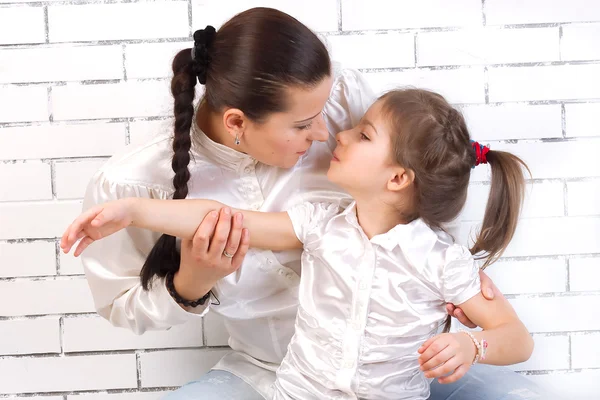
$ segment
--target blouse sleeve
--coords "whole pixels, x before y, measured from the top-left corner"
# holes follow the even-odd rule
[[[296,235],[299,241],[305,244],[310,240],[311,235],[320,224],[329,220],[339,212],[339,205],[336,203],[320,203],[304,202],[295,206],[288,210],[288,214],[290,218]]]
[[[445,256],[445,265],[443,269],[441,282],[442,282],[441,292],[445,301],[458,305],[462,304],[476,295],[480,292],[479,266],[469,251],[466,247],[455,244],[447,249]]]

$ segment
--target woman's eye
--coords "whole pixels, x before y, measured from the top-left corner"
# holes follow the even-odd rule
[[[366,141],[370,140],[368,136],[367,136],[363,133],[361,131],[360,136],[361,134],[361,140],[368,140]]]
[[[301,130],[306,130],[311,128],[312,126],[312,121],[311,123],[301,126],[296,127]]]

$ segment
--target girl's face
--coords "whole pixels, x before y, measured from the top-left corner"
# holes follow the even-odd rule
[[[397,166],[392,157],[392,144],[389,129],[381,117],[381,104],[379,100],[370,107],[357,126],[349,130],[341,132],[337,135],[337,146],[333,153],[333,157],[327,175],[330,180],[343,188],[354,197],[362,195],[375,195],[385,190],[388,181],[396,174]]]
[[[262,123],[249,123],[242,137],[245,151],[260,162],[270,165],[286,168],[291,168],[297,163],[299,158],[309,149],[313,141],[326,141],[329,136],[322,114],[323,109],[329,97],[332,85],[332,78],[328,77],[321,82],[314,88],[308,89],[297,87],[287,88],[289,107],[286,112],[272,114]]]

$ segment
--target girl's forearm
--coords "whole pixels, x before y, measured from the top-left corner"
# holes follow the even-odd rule
[[[514,364],[526,361],[531,356],[534,345],[532,337],[521,321],[517,319],[509,323],[503,324],[491,329],[478,332],[472,332],[475,337],[480,341],[484,338],[488,343],[485,359],[478,362],[494,365],[507,365]]]

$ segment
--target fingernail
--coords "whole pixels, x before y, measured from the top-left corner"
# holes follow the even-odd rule
[[[230,208],[226,207],[225,209],[224,207],[224,213],[225,215],[229,215],[231,211]]]
[[[236,215],[236,220],[239,222],[241,222],[243,217],[243,215],[239,213],[237,214]]]
[[[493,298],[493,292],[492,290],[488,288],[485,292],[486,292],[486,297],[491,298]]]
[[[210,214],[210,217],[215,218],[216,218],[218,214],[217,213],[216,211],[212,211]]]

